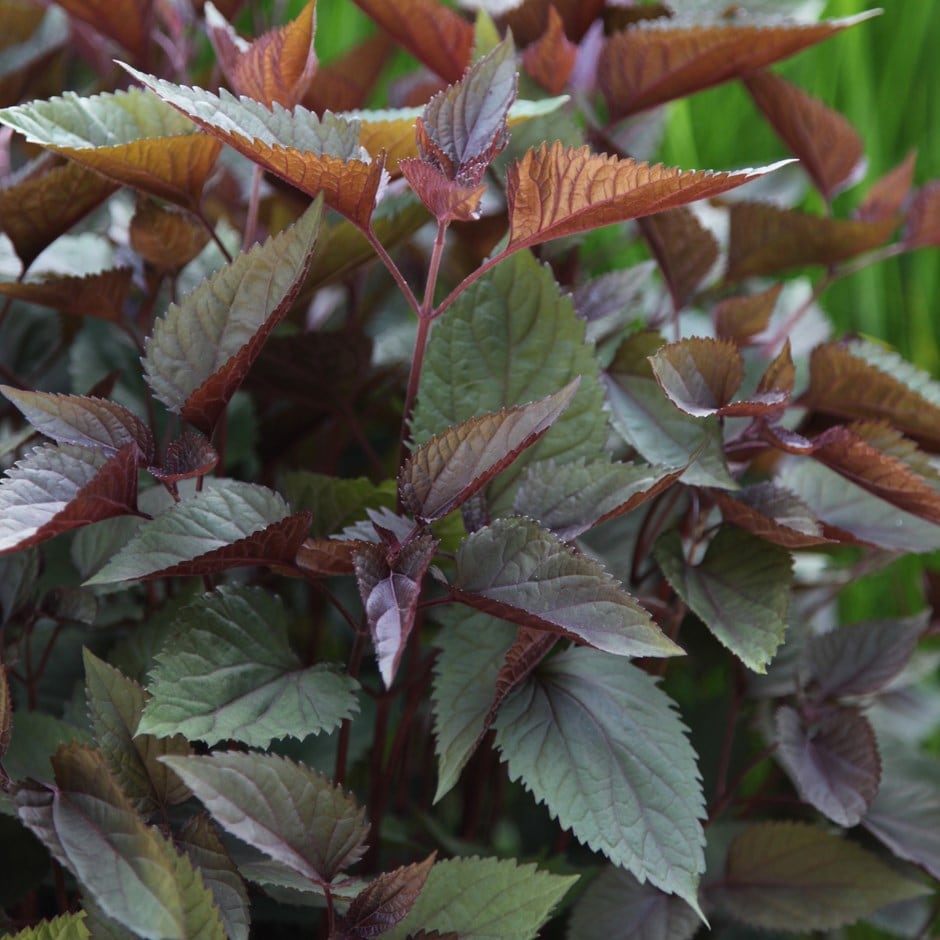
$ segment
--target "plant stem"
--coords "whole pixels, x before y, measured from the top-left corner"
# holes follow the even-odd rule
[[[233,257],[221,240],[214,228],[201,210],[194,212],[195,216],[206,229],[229,264],[233,261]]]
[[[393,278],[415,315],[420,317],[420,306],[411,288],[405,279],[399,268],[380,241],[371,226],[361,230],[380,259]]]

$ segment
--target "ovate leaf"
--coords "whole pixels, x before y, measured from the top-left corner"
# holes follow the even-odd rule
[[[399,476],[399,485],[404,509],[426,522],[442,518],[468,499],[546,433],[573,400],[581,380],[577,377],[555,394],[536,402],[472,419],[449,429],[417,448],[404,465]]]
[[[510,219],[510,250],[532,246],[548,240],[648,215],[728,191],[776,169],[778,165],[732,172],[688,171],[592,153],[588,148],[566,149],[559,141],[529,152],[507,172],[507,195]]]
[[[208,757],[164,758],[169,766],[188,784],[216,821],[229,832],[317,884],[328,884],[335,875],[358,860],[365,850],[364,840],[368,830],[363,811],[357,808],[353,799],[320,774],[285,758],[257,753],[220,753]]]
[[[577,61],[577,46],[569,40],[565,33],[564,24],[554,5],[548,7],[545,31],[536,41],[528,45],[522,54],[522,62],[527,73],[552,95],[560,94],[566,85]]]
[[[771,482],[764,482],[742,488],[739,492],[731,494],[716,490],[711,492],[725,520],[761,538],[787,548],[801,548],[829,542],[817,520],[806,504],[791,492]]]
[[[0,294],[51,308],[63,314],[93,317],[111,322],[120,322],[123,316],[124,308],[131,287],[133,271],[129,268],[116,268],[81,276],[57,275],[44,275],[38,278],[5,283],[0,283]]]
[[[91,935],[85,923],[86,912],[80,911],[73,914],[65,914],[50,920],[45,920],[33,927],[23,929],[14,934],[5,934],[5,940],[87,940]]]
[[[145,58],[151,38],[153,0],[65,0],[60,5],[73,16],[88,24],[98,32],[115,41],[138,58]]]
[[[718,243],[710,231],[704,227],[693,212],[684,206],[645,217],[639,221],[640,230],[652,249],[672,297],[674,309],[681,309],[693,295],[701,282],[712,269],[719,256]]]
[[[755,926],[786,931],[828,930],[853,923],[885,905],[921,895],[925,891],[922,886],[897,874],[874,855],[857,845],[827,831],[799,823],[762,823],[749,827],[732,842],[720,897],[724,906],[738,919]]]
[[[322,217],[322,200],[316,200],[295,225],[236,258],[186,297],[180,305],[172,304],[164,317],[157,321],[145,348],[144,365],[148,383],[163,403],[208,434],[244,378],[272,329],[286,314],[307,273]]]
[[[504,703],[496,721],[497,741],[512,778],[520,780],[565,828],[571,828],[576,837],[637,877],[681,898],[698,911],[697,881],[704,867],[702,819],[704,808],[695,756],[671,702],[651,677],[632,665],[591,650],[573,649],[550,659]]]
[[[934,181],[916,191],[907,212],[904,234],[904,245],[909,248],[931,247],[940,244],[940,182]]]
[[[913,182],[916,159],[916,151],[911,151],[899,165],[890,170],[871,184],[861,204],[856,211],[856,217],[867,220],[879,220],[898,214],[909,196]]]
[[[288,506],[278,494],[264,487],[235,481],[218,480],[168,509],[142,526],[117,556],[87,582],[97,584],[156,577],[161,575],[207,573],[250,564],[290,564],[309,527],[309,518],[306,514],[290,515]]]
[[[23,549],[60,533],[114,516],[134,512],[137,483],[137,447],[128,444],[110,459],[97,450],[69,445],[43,445],[16,463],[0,483],[0,553]]]
[[[404,940],[421,935],[422,928],[433,938],[435,931],[448,936],[451,931],[462,940],[530,940],[537,936],[539,929],[576,880],[578,876],[559,876],[540,871],[533,865],[518,865],[515,861],[469,857],[438,862],[432,867],[422,891],[407,917],[382,937],[388,940]]]
[[[739,344],[763,332],[767,326],[783,287],[781,283],[764,291],[753,294],[725,298],[716,305],[714,319],[718,338],[735,340]]]
[[[673,529],[658,541],[655,552],[656,558],[670,583],[682,599],[720,641],[754,671],[763,673],[783,639],[786,630],[792,575],[790,555],[786,550],[735,528],[722,527],[710,544],[702,561],[695,566],[685,559],[678,533]]]
[[[175,210],[157,205],[153,200],[139,200],[129,228],[129,242],[134,251],[160,272],[175,274],[198,256],[208,242],[211,234],[191,216]]]
[[[493,524],[470,535],[459,547],[454,589],[462,602],[504,619],[580,640],[600,650],[624,656],[672,656],[683,652],[665,636],[642,607],[595,560],[575,553],[571,548],[533,521],[520,517],[496,520]]]
[[[206,438],[194,431],[187,431],[169,443],[161,466],[148,468],[149,472],[156,478],[172,489],[180,480],[204,476],[211,472],[219,462],[219,455]]]

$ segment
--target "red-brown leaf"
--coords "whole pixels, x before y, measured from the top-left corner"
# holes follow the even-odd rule
[[[494,694],[480,734],[480,740],[495,721],[500,705],[535,669],[556,644],[559,637],[543,630],[521,626],[513,644],[507,652],[504,661],[496,678]]]
[[[130,52],[139,60],[146,57],[151,34],[153,0],[58,0],[59,4],[71,15],[92,26],[95,30],[113,40]]]
[[[713,235],[698,220],[694,213],[685,206],[655,214],[639,220],[640,229],[648,243],[662,271],[672,297],[675,309],[682,309],[718,259],[719,247]]]
[[[916,158],[916,151],[911,151],[899,165],[874,182],[855,214],[856,218],[865,221],[878,221],[895,217],[900,211],[910,195],[913,181]]]
[[[125,302],[131,285],[133,271],[129,268],[120,268],[83,276],[45,276],[37,280],[0,283],[0,294],[54,309],[63,314],[92,317],[113,322],[121,321]]]
[[[315,76],[302,100],[304,106],[318,114],[322,114],[326,110],[337,112],[349,111],[363,107],[379,76],[394,48],[394,43],[387,34],[382,33],[364,41],[339,58],[326,65],[320,64]]]
[[[466,186],[447,178],[437,166],[418,158],[409,158],[399,162],[398,167],[422,202],[438,221],[472,221],[479,217],[480,201],[486,189],[485,182],[478,185]]]
[[[208,242],[210,235],[207,229],[193,218],[171,209],[160,206],[150,199],[139,201],[129,229],[131,247],[148,263],[160,271],[171,274],[179,271],[199,254]]]
[[[295,559],[297,567],[307,576],[318,577],[353,574],[355,570],[354,556],[365,549],[370,543],[364,541],[323,538],[305,540],[300,546]]]
[[[577,47],[565,35],[563,20],[554,6],[549,6],[545,31],[536,41],[527,46],[522,55],[522,63],[529,75],[552,95],[558,95],[563,90],[574,67],[577,57]]]
[[[768,394],[776,392],[784,392],[788,400],[793,390],[795,379],[795,369],[792,359],[789,338],[787,338],[782,349],[770,364],[758,384],[757,389],[758,394]]]
[[[503,18],[507,26],[511,31],[517,43],[527,45],[545,34],[553,13],[560,16],[565,34],[576,42],[580,41],[592,24],[601,17],[605,6],[604,0],[526,0],[518,6],[507,12]]]
[[[904,245],[909,248],[930,247],[940,245],[940,181],[934,181],[917,190],[908,209],[904,234]]]
[[[864,171],[865,163],[862,138],[847,119],[798,87],[769,72],[758,72],[745,77],[745,85],[757,105],[793,154],[798,157],[809,176],[827,201],[856,182]]]
[[[219,455],[208,440],[198,432],[187,431],[169,444],[161,467],[150,467],[150,473],[165,484],[174,484],[184,479],[204,476],[212,471],[219,462]]]
[[[725,521],[733,524],[761,538],[787,548],[803,548],[832,542],[823,533],[822,528],[807,506],[793,494],[771,483],[760,483],[735,493],[718,490],[711,491]]]
[[[716,332],[719,338],[730,339],[741,344],[765,330],[783,287],[781,283],[766,290],[752,295],[728,297],[716,305],[714,316]]]

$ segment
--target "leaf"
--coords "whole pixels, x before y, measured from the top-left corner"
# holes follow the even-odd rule
[[[220,144],[210,137],[193,132],[192,124],[154,95],[139,89],[86,97],[69,92],[47,101],[38,101],[0,111],[0,122],[24,134],[29,141],[62,154],[118,182],[190,209],[198,209],[203,187],[220,149]]]
[[[207,32],[225,75],[237,93],[259,101],[270,108],[275,102],[290,109],[298,103],[306,92],[316,71],[317,61],[314,49],[315,15],[315,0],[309,0],[294,20],[280,27],[270,30],[248,43],[241,40],[212,4],[208,3],[205,11]]]
[[[446,81],[451,82],[459,80],[465,69],[470,63],[473,44],[473,27],[455,12],[434,0],[355,0],[357,5],[422,63]]]
[[[560,94],[565,87],[576,63],[578,50],[576,45],[569,40],[565,34],[563,21],[555,6],[548,6],[546,29],[540,37],[525,48],[522,57],[522,62],[527,74],[552,95]]]
[[[655,556],[669,582],[689,608],[702,620],[717,639],[755,672],[763,673],[783,640],[786,629],[792,578],[791,558],[787,551],[740,530],[723,526],[711,541],[703,559],[698,565],[692,565],[684,557],[678,532],[671,530],[656,543]]]
[[[531,864],[518,865],[515,861],[472,856],[437,862],[431,869],[424,887],[408,916],[383,936],[387,940],[405,940],[411,935],[420,936],[422,927],[432,938],[435,931],[448,936],[451,931],[463,940],[533,940],[556,906],[577,880],[577,876],[560,876],[541,871]]]
[[[783,284],[778,284],[764,291],[748,295],[727,297],[715,306],[715,320],[716,332],[719,338],[734,340],[739,344],[761,333],[766,329],[779,297],[783,289]]]
[[[549,11],[552,6],[561,15],[565,32],[572,40],[581,41],[594,22],[613,13],[602,0],[531,0],[521,3],[510,0],[463,0],[464,4],[490,9],[494,16],[500,14],[521,44],[531,43],[546,30],[550,15]]]
[[[582,641],[598,649],[621,656],[677,656],[684,652],[663,634],[646,612],[596,560],[578,554],[534,521],[518,517],[496,520],[491,525],[470,535],[458,548],[456,576],[453,589],[461,602],[513,622]]]
[[[382,159],[361,159],[358,121],[327,113],[321,118],[299,105],[290,111],[275,103],[273,111],[250,98],[236,98],[224,89],[217,95],[203,89],[174,84],[125,66],[130,74],[218,141],[226,143],[241,154],[314,198],[323,192],[326,203],[361,228],[368,226],[385,169]]]
[[[428,211],[440,222],[465,221],[474,221],[480,218],[480,203],[486,189],[486,183],[465,186],[447,178],[441,170],[431,163],[415,158],[401,159],[397,166]]]
[[[754,276],[765,276],[813,265],[832,266],[878,248],[890,237],[897,227],[897,220],[892,218],[879,221],[846,220],[814,215],[763,203],[737,201],[730,205],[730,240],[725,278],[731,282]]]
[[[368,830],[362,810],[358,810],[353,799],[316,772],[282,757],[257,753],[230,752],[201,757],[165,758],[165,762],[188,784],[216,821],[229,832],[317,884],[327,885],[335,875],[358,860],[365,850],[364,840]]]
[[[0,553],[23,549],[66,531],[114,516],[134,512],[137,482],[137,447],[129,444],[109,459],[98,451],[69,445],[47,445],[35,449],[25,458],[17,462],[0,483]]]
[[[90,743],[90,739],[86,732],[65,721],[44,712],[21,709],[17,709],[9,748],[3,759],[4,766],[12,780],[22,781],[31,778],[36,781],[47,782],[53,779],[51,758],[60,746],[71,742]]]
[[[146,58],[151,39],[150,34],[152,19],[152,0],[68,0],[64,0],[60,5],[72,16],[77,18],[88,24],[98,32],[112,39],[139,58]]]
[[[516,250],[549,240],[656,213],[728,191],[776,169],[783,164],[731,172],[688,171],[592,153],[588,148],[566,149],[557,141],[527,152],[507,173],[507,198],[510,220],[510,237],[507,250]]]
[[[139,733],[138,724],[147,699],[146,693],[138,684],[85,649],[83,653],[86,681],[86,701],[96,743],[118,783],[139,812],[148,815],[160,808],[183,802],[192,794],[157,758],[165,754],[187,755],[191,751],[182,734],[172,734],[161,740],[147,734]]]
[[[5,940],[87,940],[91,935],[85,923],[86,914],[83,910],[72,914],[64,914],[50,920],[44,920],[32,927],[4,935]]]
[[[92,895],[103,912],[143,938],[182,938],[198,936],[211,940],[223,940],[224,936],[213,901],[198,872],[157,830],[143,824],[111,776],[102,755],[90,748],[71,745],[61,748],[53,759],[57,786],[53,789],[20,791],[16,796],[19,818],[44,842],[55,857],[74,874],[84,891]]]
[[[180,305],[171,304],[165,316],[157,321],[145,347],[143,362],[147,380],[157,397],[170,408],[208,434],[244,378],[269,334],[288,311],[307,273],[322,217],[322,201],[315,201],[295,225],[236,258],[189,294]]]
[[[857,218],[869,221],[875,221],[898,215],[910,195],[913,182],[916,159],[916,151],[911,151],[900,164],[875,181],[869,188],[855,214]]]
[[[822,532],[822,528],[806,504],[792,493],[771,482],[767,481],[745,487],[732,495],[715,489],[711,494],[720,508],[724,520],[760,538],[786,548],[803,548],[831,542]]]
[[[701,923],[694,910],[679,899],[660,890],[649,884],[640,884],[631,873],[608,865],[578,899],[573,909],[566,936],[570,940],[607,940],[614,937],[628,937],[632,940],[691,940]]]
[[[359,539],[340,539],[314,538],[305,540],[298,548],[295,563],[305,576],[316,578],[337,575],[355,574],[355,558],[358,553],[367,549],[373,543]]]
[[[327,64],[320,63],[316,72],[316,81],[312,82],[305,95],[302,103],[313,112],[322,115],[325,110],[340,112],[363,107],[396,46],[394,42],[385,32],[365,39]]]
[[[9,238],[24,268],[28,268],[38,255],[57,238],[107,199],[118,188],[116,183],[79,164],[70,161],[0,188],[0,228]]]
[[[261,486],[229,480],[214,480],[206,488],[177,503],[143,525],[117,556],[85,583],[102,584],[180,574],[208,573],[253,564],[290,564],[309,526],[307,514],[289,515],[289,508],[278,494]]]
[[[922,187],[915,192],[907,212],[903,241],[905,246],[910,249],[940,245],[940,181],[934,181]]]
[[[211,472],[217,465],[220,459],[219,455],[206,438],[194,431],[187,431],[168,445],[162,466],[148,468],[150,473],[166,485],[172,486],[182,480],[204,476]]]
[[[728,857],[725,878],[720,895],[723,905],[738,919],[752,926],[789,931],[827,930],[853,923],[885,905],[921,895],[925,891],[922,886],[897,874],[874,855],[857,845],[838,836],[806,824],[769,822],[750,826],[733,841]]]
[[[681,476],[683,471],[641,464],[611,463],[606,460],[586,461],[582,459],[575,462],[558,465],[553,460],[530,464],[517,492],[513,508],[516,513],[536,519],[563,541],[570,541],[594,526],[628,512],[665,490]]]
[[[620,118],[704,89],[784,59],[874,15],[879,11],[870,11],[854,16],[806,25],[776,18],[749,16],[736,23],[734,17],[704,21],[700,13],[639,23],[610,37],[603,50],[598,65],[598,81],[614,117]]]
[[[132,283],[132,272],[130,268],[116,268],[82,276],[64,276],[46,275],[36,279],[0,283],[0,294],[54,309],[63,314],[94,317],[116,323],[122,320],[124,308]]]
[[[16,103],[29,95],[30,88],[48,67],[51,58],[68,42],[70,33],[68,19],[58,7],[44,8],[24,0],[5,0],[0,6],[5,31],[0,41],[0,106]]]
[[[323,664],[305,668],[289,645],[287,615],[278,597],[260,589],[224,586],[197,599],[177,614],[172,634],[156,658],[148,688],[152,696],[145,706],[138,731],[163,737],[177,732],[210,745],[234,739],[252,747],[266,747],[275,738],[330,732],[357,711],[356,682]]]
[[[429,530],[424,530],[392,556],[378,546],[367,546],[354,555],[356,579],[375,649],[380,672],[387,689],[391,687],[414,624],[424,576],[439,546]]]
[[[920,637],[927,629],[927,615],[921,614],[914,617],[872,621],[838,628],[811,638],[803,647],[800,668],[800,676],[805,689],[816,700],[869,695],[880,691],[905,668],[914,652]]]
[[[354,898],[341,922],[347,936],[356,940],[374,937],[385,933],[403,919],[413,907],[425,884],[436,857],[436,852],[428,856],[423,862],[401,867],[381,875],[373,881]]]
[[[644,293],[653,279],[656,262],[651,260],[623,269],[611,271],[590,280],[575,289],[573,299],[577,315],[587,323],[586,336],[589,342],[598,342],[602,337],[612,334],[626,326],[637,306],[643,302]]]
[[[129,237],[130,245],[147,263],[163,273],[175,274],[197,257],[206,245],[210,237],[209,231],[192,217],[159,205],[149,199],[139,201],[134,215],[130,222]]]
[[[555,394],[536,402],[471,419],[448,429],[415,449],[403,466],[399,476],[399,488],[404,508],[419,519],[429,522],[442,518],[467,500],[546,433],[572,401],[581,382],[578,376]]]
[[[316,536],[325,536],[339,532],[345,527],[361,519],[369,508],[377,509],[382,508],[394,509],[396,492],[394,480],[386,480],[376,485],[364,477],[344,479],[306,471],[295,471],[285,475],[282,482],[284,492],[292,506],[310,511],[313,517],[312,534]]]
[[[677,894],[698,912],[697,881],[704,868],[702,818],[704,810],[695,755],[669,698],[658,688],[654,679],[632,665],[588,649],[571,649],[550,659],[503,705],[496,721],[497,743],[513,780],[520,779],[561,825],[594,850],[603,852],[613,863],[669,893]]]
[[[152,460],[154,445],[151,432],[139,418],[123,406],[99,398],[26,391],[0,385],[0,393],[14,404],[36,430],[62,444],[70,444],[101,451],[108,458],[113,457],[126,445],[135,445],[143,462]]]
[[[582,380],[570,405],[541,441],[529,448],[488,486],[487,497],[494,512],[511,505],[512,491],[525,466],[534,461],[554,458],[565,462],[585,456],[593,459],[603,449],[607,436],[606,420],[601,410],[602,393],[597,383],[598,365],[590,347],[584,344],[584,325],[576,318],[570,299],[562,295],[549,269],[540,265],[527,251],[508,258],[462,293],[434,327],[427,348],[411,430],[415,444],[421,445],[434,435],[474,417],[551,395],[580,375]]]
[[[639,220],[640,230],[650,246],[662,272],[672,297],[674,309],[678,310],[685,306],[707,274],[711,271],[718,259],[719,251],[718,243],[710,231],[704,227],[693,212],[684,206],[651,215]]]

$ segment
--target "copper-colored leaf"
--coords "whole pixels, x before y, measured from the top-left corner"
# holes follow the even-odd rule
[[[717,335],[721,338],[732,339],[740,344],[765,330],[778,299],[783,288],[783,284],[777,284],[767,290],[751,295],[729,297],[716,304],[714,316]]]
[[[176,273],[197,256],[207,244],[210,234],[206,228],[191,217],[168,208],[161,207],[151,200],[141,200],[131,221],[129,233],[131,247],[148,263],[161,272]]]
[[[131,286],[133,273],[130,268],[119,268],[82,276],[62,276],[48,275],[30,281],[0,282],[0,294],[54,309],[65,314],[92,317],[118,323],[122,318],[125,303]]]
[[[803,548],[830,542],[824,535],[821,527],[809,508],[797,497],[788,491],[771,483],[767,482],[747,487],[736,493],[713,490],[712,495],[719,507],[725,520],[761,538],[787,548]]]
[[[70,32],[68,19],[59,7],[54,5],[47,7],[29,0],[0,0],[0,22],[3,26],[0,42],[0,106],[13,105],[29,96],[30,89],[37,78],[42,79],[42,72],[51,56],[55,55],[68,40]]]
[[[152,14],[153,0],[62,0],[58,3],[71,15],[87,23],[100,33],[115,41],[138,59],[146,58],[152,25]]]
[[[507,195],[510,219],[510,249],[528,247],[548,240],[662,211],[733,189],[778,167],[778,165],[732,172],[687,171],[591,153],[590,148],[566,149],[557,141],[527,152],[507,173]]]
[[[506,654],[504,662],[498,673],[492,700],[485,718],[480,738],[489,730],[495,720],[501,704],[535,669],[556,644],[558,640],[557,635],[532,627],[520,626],[516,639]]]
[[[854,216],[864,221],[878,221],[896,216],[901,210],[910,193],[913,181],[916,158],[916,151],[911,151],[899,165],[874,182],[862,202]]]
[[[933,181],[915,192],[907,213],[904,235],[904,245],[909,248],[930,247],[940,245],[940,181]]]
[[[10,239],[24,267],[28,267],[37,256],[60,235],[98,206],[114,192],[118,184],[72,161],[27,178],[0,190],[0,228]]]
[[[758,383],[757,390],[758,394],[770,394],[776,392],[785,393],[787,401],[793,390],[795,379],[795,369],[792,359],[789,338],[787,338],[781,350],[770,364]]]
[[[347,931],[346,936],[360,940],[384,934],[408,914],[422,890],[436,858],[436,851],[421,862],[399,868],[381,875],[369,884],[353,899],[341,921],[341,930]]]
[[[315,27],[315,0],[310,0],[293,21],[263,34],[250,43],[246,43],[237,36],[229,24],[211,4],[206,5],[206,24],[221,66],[233,88],[238,94],[250,97],[270,107],[275,103],[290,109],[302,99],[315,73],[317,62],[313,43]]]
[[[555,7],[550,5],[545,31],[536,41],[527,46],[523,53],[522,62],[529,75],[551,94],[560,94],[566,85],[577,60],[577,47],[565,35],[563,20]]]
[[[506,13],[504,17],[506,24],[519,44],[524,45],[534,42],[547,31],[552,14],[559,15],[566,35],[575,41],[580,41],[592,24],[602,15],[605,5],[604,0],[525,0]]]
[[[197,432],[187,431],[169,444],[161,467],[150,467],[151,474],[165,484],[174,484],[183,479],[205,476],[215,468],[219,461],[219,455],[206,438]]]
[[[719,249],[716,239],[698,220],[694,213],[685,206],[644,217],[639,221],[640,229],[651,248],[669,288],[675,309],[682,309],[718,259]]]
[[[459,79],[470,62],[474,39],[473,26],[453,10],[436,0],[355,0],[356,4],[421,62],[446,81],[453,82]]]
[[[354,556],[367,548],[370,543],[361,540],[318,538],[305,540],[298,549],[295,560],[298,568],[308,576],[317,577],[354,574],[355,569]]]
[[[428,210],[440,221],[470,221],[479,218],[480,201],[486,188],[486,183],[466,186],[447,178],[437,166],[416,157],[399,161],[398,167]]]
[[[344,112],[363,107],[381,72],[393,51],[394,43],[387,34],[382,33],[364,41],[336,60],[318,67],[315,78],[302,100],[302,105],[321,116],[324,111]]]
[[[875,11],[855,16],[806,25],[778,19],[750,17],[736,23],[732,17],[703,24],[700,14],[643,22],[610,37],[601,55],[598,67],[598,79],[613,116],[623,117],[726,81],[790,56],[874,15]]]
[[[871,222],[823,217],[761,203],[737,202],[730,206],[730,237],[726,278],[733,281],[752,276],[767,275],[810,265],[832,265],[852,258],[881,246],[897,228],[898,221],[894,219]]]
[[[798,87],[769,72],[758,72],[744,77],[745,85],[758,106],[793,154],[798,157],[809,176],[827,201],[856,182],[866,170],[862,138],[847,119]]]

